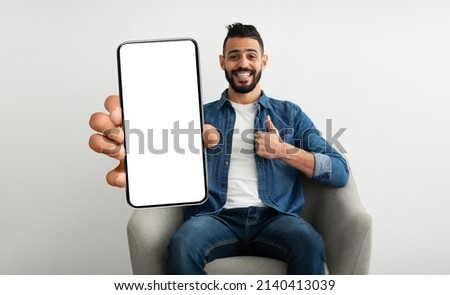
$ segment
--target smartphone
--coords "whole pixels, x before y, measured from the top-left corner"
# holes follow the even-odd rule
[[[117,50],[119,81],[119,88],[125,138],[124,143],[126,152],[125,159],[125,167],[127,179],[127,200],[130,205],[136,208],[164,206],[199,205],[207,199],[207,169],[202,137],[203,120],[198,46],[195,40],[189,38],[156,40],[130,41],[120,44]]]

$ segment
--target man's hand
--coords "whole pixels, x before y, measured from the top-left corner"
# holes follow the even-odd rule
[[[109,185],[120,187],[126,187],[126,177],[124,167],[125,150],[123,145],[124,135],[122,127],[122,112],[121,110],[119,96],[115,95],[107,97],[104,104],[109,114],[99,112],[92,114],[89,123],[90,127],[99,133],[91,135],[89,139],[89,145],[91,149],[99,153],[102,153],[119,160],[119,165],[114,169],[107,173],[106,178]]]
[[[268,132],[264,132],[258,131],[255,135],[255,141],[256,151],[259,156],[269,159],[280,159],[304,173],[309,178],[313,177],[315,166],[315,159],[312,153],[306,151],[284,142],[282,140],[277,129],[274,125],[269,116],[267,116],[266,121]]]
[[[106,178],[108,184],[118,187],[126,187],[126,176],[124,167],[125,149],[123,144],[124,138],[124,134],[122,126],[122,113],[119,96],[115,95],[107,97],[104,104],[108,114],[99,112],[92,114],[89,123],[90,127],[99,133],[91,135],[89,139],[89,147],[96,152],[104,154],[116,159],[120,161],[117,167],[107,173]],[[203,127],[203,137],[204,145],[209,148],[213,147],[219,143],[220,136],[215,127],[209,124],[205,124]]]
[[[268,131],[266,132],[258,131],[255,135],[255,141],[256,151],[259,156],[269,159],[273,159],[282,157],[285,152],[285,148],[283,144],[284,144],[281,138],[277,129],[274,125],[269,116],[266,116],[266,123]]]
[[[208,148],[211,148],[215,146],[219,143],[220,137],[220,136],[216,128],[212,125],[208,124],[204,124],[203,127],[203,132],[202,136],[203,138],[204,146]]]

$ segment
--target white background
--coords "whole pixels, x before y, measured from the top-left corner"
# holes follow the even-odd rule
[[[104,97],[118,92],[115,49],[124,40],[170,37],[193,37],[200,45],[203,92],[206,102],[216,99],[227,85],[218,60],[227,25],[236,21],[255,24],[265,40],[269,63],[262,80],[262,86],[268,95],[291,100],[299,104],[324,133],[326,119],[333,119],[333,134],[341,128],[348,128],[339,139],[347,151],[363,204],[372,216],[374,224],[371,274],[450,274],[449,193],[448,175],[450,142],[447,111],[450,76],[450,3],[444,0],[312,1],[176,1],[172,0],[112,1],[2,0],[0,12],[0,123],[1,129],[0,152],[0,274],[131,274],[126,235],[126,223],[132,211],[126,203],[125,191],[107,186],[104,174],[116,165],[115,161],[92,152],[87,144],[91,131],[87,124],[91,113],[103,110]]]

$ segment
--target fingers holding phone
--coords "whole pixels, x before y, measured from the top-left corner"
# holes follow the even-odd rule
[[[108,172],[106,179],[109,184],[113,186],[124,187],[126,184],[125,170],[123,160],[125,156],[125,151],[123,143],[124,137],[122,126],[122,117],[119,96],[113,95],[106,98],[105,103],[105,108],[107,109],[108,113],[97,112],[91,115],[89,122],[90,127],[99,133],[91,135],[89,139],[89,147],[96,152],[107,155],[120,161],[119,165],[114,169]]]
[[[126,186],[126,175],[124,165],[124,160],[121,160],[118,166],[112,170],[107,173],[106,178],[108,184],[112,186],[120,187],[122,188]]]

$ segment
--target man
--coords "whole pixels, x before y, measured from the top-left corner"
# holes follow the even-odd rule
[[[300,175],[303,174],[315,181],[329,186],[345,186],[348,180],[348,169],[344,158],[326,142],[310,120],[297,105],[290,102],[270,98],[261,90],[259,81],[269,59],[264,53],[264,44],[255,26],[236,23],[228,27],[228,33],[224,41],[220,64],[230,85],[222,94],[220,99],[204,106],[205,130],[203,134],[207,155],[209,196],[203,205],[187,207],[185,211],[185,221],[171,239],[168,248],[168,270],[170,274],[205,274],[204,267],[207,263],[221,257],[241,255],[256,255],[276,258],[287,262],[289,274],[324,274],[324,242],[316,230],[299,216],[304,200]],[[120,108],[117,95],[107,98],[105,105],[110,114],[95,113],[91,118],[90,124],[93,129],[103,133],[91,136],[90,147],[98,152],[112,151],[114,147],[120,147],[120,152],[111,156],[120,160],[124,158],[123,131],[114,129],[120,126]],[[125,177],[121,161],[119,166],[107,174],[107,180],[111,185],[125,186]]]

